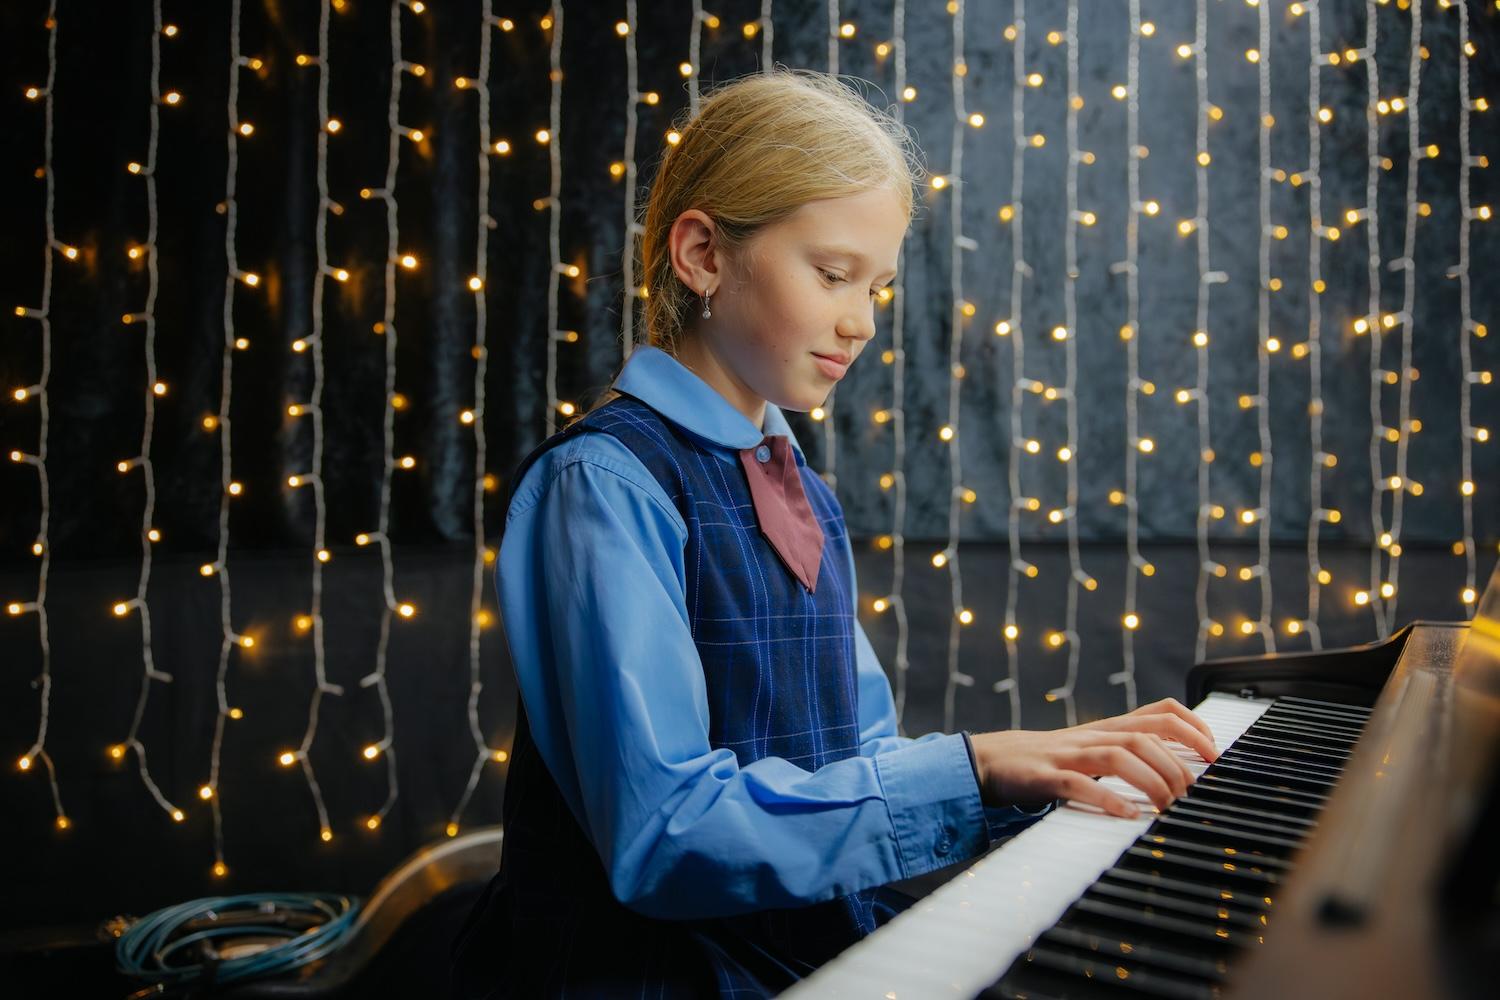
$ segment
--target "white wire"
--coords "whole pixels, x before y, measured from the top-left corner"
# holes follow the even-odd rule
[[[1384,631],[1394,628],[1397,603],[1399,598],[1400,541],[1406,494],[1420,488],[1411,482],[1407,464],[1411,431],[1411,391],[1413,379],[1413,318],[1415,314],[1416,278],[1416,232],[1418,213],[1418,175],[1425,148],[1420,140],[1419,107],[1423,25],[1420,1],[1410,7],[1411,16],[1408,91],[1406,98],[1408,120],[1408,161],[1406,183],[1406,216],[1402,256],[1387,266],[1403,271],[1403,300],[1398,319],[1401,329],[1401,364],[1397,374],[1399,389],[1395,476],[1400,485],[1392,488],[1391,543],[1385,547],[1389,562],[1384,583],[1390,585],[1391,593],[1384,606]],[[1372,386],[1372,392],[1381,392],[1379,388]]]
[[[1378,174],[1381,164],[1377,110],[1379,98],[1379,74],[1376,59],[1378,36],[1378,16],[1375,0],[1366,0],[1366,41],[1360,56],[1366,67],[1367,93],[1366,115],[1367,147],[1366,203],[1363,210],[1367,237],[1368,302],[1366,317],[1369,339],[1369,405],[1371,421],[1369,452],[1371,483],[1371,525],[1372,539],[1368,599],[1378,634],[1387,634],[1387,624],[1379,588],[1383,561],[1379,538],[1385,532],[1383,498],[1386,479],[1382,469],[1383,409],[1380,387],[1383,383],[1382,362],[1381,287],[1378,200]]]
[[[897,277],[893,285],[892,338],[891,356],[892,370],[893,477],[894,503],[891,544],[893,561],[891,593],[887,597],[896,615],[897,635],[895,662],[895,696],[898,731],[904,718],[909,670],[908,650],[909,624],[904,598],[906,497],[904,383],[905,362],[904,343],[904,244],[898,252]],[[903,103],[899,97],[906,84],[905,0],[893,0],[893,50],[895,58],[894,90],[898,97],[894,105],[894,117],[898,124],[904,125]],[[767,0],[767,23],[769,23],[769,0]]]
[[[129,730],[121,745],[135,752],[142,780],[160,808],[179,823],[186,817],[180,808],[167,799],[149,773],[145,746],[138,733],[150,695],[152,681],[171,683],[172,676],[155,668],[148,597],[152,558],[152,524],[156,494],[152,446],[157,378],[155,347],[156,320],[154,312],[159,288],[156,241],[158,228],[158,216],[155,172],[159,133],[159,109],[163,97],[160,88],[162,14],[160,0],[153,0],[148,147],[145,165],[141,172],[147,189],[148,229],[143,251],[147,263],[148,285],[144,307],[126,319],[145,326],[144,348],[146,375],[143,430],[139,454],[123,463],[122,472],[139,466],[143,473],[144,503],[140,532],[142,562],[134,598],[123,603],[140,614],[143,670],[138,697]]]
[[[55,224],[53,94],[56,80],[58,20],[55,0],[50,0],[45,26],[48,32],[46,82],[38,96],[43,100],[44,129],[43,154],[45,241],[41,296],[37,307],[17,307],[17,315],[39,321],[42,353],[41,372],[37,383],[27,389],[38,401],[40,421],[37,452],[34,456],[15,449],[10,454],[11,461],[32,465],[38,472],[40,517],[33,553],[41,558],[36,600],[28,602],[10,602],[7,611],[13,616],[34,611],[38,617],[38,635],[42,664],[41,672],[33,684],[40,688],[38,729],[36,739],[18,761],[18,768],[25,771],[38,759],[46,766],[57,828],[66,829],[71,823],[62,805],[56,769],[45,745],[50,718],[51,654],[46,601],[50,561],[50,490],[47,467],[50,412],[49,391],[52,341],[50,316],[54,252],[64,252],[68,247],[57,238]]]
[[[638,90],[638,63],[636,41],[638,23],[637,0],[626,0],[626,22],[628,29],[625,39],[627,75],[626,126],[623,157],[625,188],[624,211],[624,246],[622,252],[623,280],[622,284],[621,335],[623,358],[628,360],[634,349],[636,338],[636,303],[640,293],[635,276],[635,262],[639,238],[645,230],[636,217],[636,203],[638,172],[636,157],[639,101],[643,98]],[[489,125],[485,121],[480,127],[487,130]]]
[[[1261,637],[1266,652],[1275,652],[1275,633],[1271,622],[1272,592],[1270,569],[1271,490],[1273,463],[1269,395],[1270,373],[1270,244],[1272,229],[1270,210],[1272,169],[1270,165],[1271,137],[1270,13],[1268,2],[1258,4],[1259,44],[1258,75],[1259,103],[1258,141],[1259,163],[1259,274],[1257,304],[1257,392],[1255,400],[1261,459],[1258,504],[1253,513],[1258,524],[1258,557],[1252,572],[1259,582],[1260,604],[1258,620],[1245,622]]]
[[[1196,233],[1197,269],[1195,334],[1203,339],[1194,341],[1196,380],[1191,399],[1195,406],[1198,437],[1196,534],[1199,564],[1195,594],[1198,623],[1194,661],[1204,661],[1209,637],[1223,633],[1222,625],[1213,619],[1209,604],[1210,579],[1224,575],[1227,568],[1213,559],[1208,527],[1218,509],[1211,499],[1213,451],[1211,438],[1209,309],[1211,286],[1224,280],[1225,274],[1210,270],[1210,231],[1208,161],[1208,125],[1214,109],[1208,97],[1209,68],[1206,0],[1196,0],[1194,58],[1197,107],[1195,169],[1197,199],[1193,223]]]
[[[226,268],[223,313],[224,340],[221,349],[220,403],[214,426],[220,438],[220,494],[215,572],[220,592],[220,648],[215,679],[217,708],[210,757],[208,786],[212,793],[209,800],[213,819],[215,862],[212,871],[218,877],[227,876],[220,782],[221,753],[227,721],[244,716],[229,704],[227,684],[230,653],[238,644],[232,622],[232,598],[228,562],[230,485],[233,480],[231,453],[231,417],[233,354],[236,349],[234,314],[237,287],[247,276],[239,267],[236,244],[238,216],[237,192],[239,127],[239,74],[251,64],[241,53],[241,0],[231,0],[229,27],[229,67],[227,121],[227,156],[224,205],[226,218],[225,239]]]
[[[1321,591],[1320,527],[1328,515],[1323,506],[1323,478],[1327,467],[1323,443],[1323,418],[1325,406],[1322,378],[1322,243],[1328,232],[1322,218],[1321,159],[1321,70],[1328,60],[1322,49],[1320,3],[1312,2],[1307,7],[1309,42],[1308,80],[1309,94],[1308,108],[1309,164],[1307,175],[1309,194],[1308,278],[1310,287],[1308,328],[1310,460],[1309,477],[1309,513],[1307,531],[1307,607],[1304,619],[1288,623],[1288,629],[1306,630],[1314,650],[1322,646],[1319,620]]]
[[[1475,328],[1471,302],[1470,245],[1470,223],[1474,213],[1470,200],[1470,171],[1476,164],[1470,145],[1470,118],[1471,100],[1466,52],[1469,42],[1469,14],[1467,0],[1459,0],[1459,68],[1458,72],[1460,165],[1458,173],[1459,207],[1460,211],[1457,274],[1460,285],[1460,309],[1459,350],[1461,365],[1459,411],[1462,482],[1473,482],[1472,443],[1476,431],[1472,425],[1471,402],[1472,387],[1479,378],[1473,367],[1470,338]],[[1460,597],[1473,598],[1476,587],[1476,544],[1474,536],[1472,495],[1461,491],[1463,522],[1462,553],[1465,559],[1465,585]],[[1462,600],[1465,617],[1473,618],[1474,600]]]
[[[960,401],[964,318],[962,284],[962,252],[975,246],[975,241],[962,234],[962,162],[964,131],[968,124],[964,87],[965,59],[964,25],[965,11],[962,0],[957,1],[952,17],[953,63],[951,74],[954,116],[948,182],[951,189],[950,214],[951,233],[950,256],[951,329],[949,361],[949,400],[947,425],[952,431],[947,441],[950,467],[950,490],[947,546],[944,551],[950,579],[953,610],[949,629],[947,674],[944,703],[944,731],[954,731],[956,688],[973,686],[974,678],[958,669],[961,615],[973,615],[963,605],[962,580],[959,563],[960,517],[963,500],[960,425]]]
[[[692,0],[692,24],[689,43],[689,67],[688,80],[690,107],[690,117],[695,120],[699,114],[700,100],[700,82],[699,78],[703,24],[707,15],[703,7],[702,0]]]
[[[490,180],[488,150],[492,147],[489,82],[492,52],[492,29],[501,23],[493,9],[493,0],[486,0],[480,31],[480,47],[477,73],[479,150],[475,271],[481,288],[475,294],[475,342],[477,362],[474,379],[475,416],[473,422],[475,437],[474,526],[475,557],[471,592],[470,665],[470,693],[467,706],[467,721],[476,754],[462,796],[450,816],[447,828],[448,836],[457,836],[460,819],[476,789],[485,763],[503,763],[509,758],[506,751],[489,746],[480,722],[478,708],[482,689],[480,643],[483,609],[483,588],[487,565],[495,556],[485,545],[486,440],[484,420],[488,353],[486,347],[488,234],[497,221],[489,214]],[[634,31],[634,0],[629,5],[632,35]]]
[[[835,422],[835,405],[837,386],[833,386],[822,404],[811,410],[810,417],[821,424],[823,435],[823,467],[821,476],[830,487],[837,490],[836,462],[837,458],[837,442]],[[827,42],[828,74],[837,78],[839,71],[839,0],[828,0],[826,7],[828,25]]]
[[[316,736],[321,704],[324,695],[343,695],[343,688],[327,681],[322,600],[322,567],[327,551],[325,545],[326,507],[322,477],[323,437],[322,399],[324,372],[322,337],[324,288],[327,277],[334,272],[327,255],[327,216],[336,207],[328,192],[327,151],[329,132],[329,0],[320,0],[318,55],[318,125],[316,168],[319,204],[315,233],[317,270],[314,276],[310,336],[302,342],[311,355],[313,367],[313,386],[307,412],[312,417],[313,447],[311,471],[304,480],[313,487],[315,506],[314,549],[312,562],[311,613],[314,650],[315,689],[309,704],[307,726],[298,748],[291,752],[292,762],[300,764],[318,815],[321,837],[325,842],[333,838],[329,816],[309,755]]]
[[[562,167],[561,162],[561,91],[562,83],[561,50],[563,30],[563,9],[561,0],[553,0],[551,7],[550,87],[549,142],[550,185],[548,202],[550,210],[549,243],[551,265],[548,286],[548,327],[546,378],[548,401],[546,435],[550,436],[559,429],[557,419],[563,407],[558,395],[557,379],[558,375],[557,344],[568,336],[558,329],[557,299],[561,275],[565,266],[561,262],[561,248],[560,244]],[[567,413],[573,412],[569,403]]]
[[[1021,727],[1019,625],[1016,617],[1021,575],[1036,576],[1037,568],[1022,558],[1019,514],[1024,507],[1032,510],[1030,499],[1022,494],[1021,463],[1025,454],[1024,406],[1028,383],[1024,365],[1024,280],[1033,274],[1024,256],[1023,224],[1024,156],[1026,145],[1024,98],[1026,87],[1025,43],[1025,0],[1013,0],[1012,37],[1012,175],[1011,203],[1012,271],[1009,318],[996,326],[996,332],[1010,337],[1012,352],[1012,377],[1008,463],[1008,579],[1005,621],[1002,631],[1007,651],[1007,677],[993,684],[994,692],[1009,694],[1011,728]]]

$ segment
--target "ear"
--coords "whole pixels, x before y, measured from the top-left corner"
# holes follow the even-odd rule
[[[712,294],[717,288],[720,278],[720,262],[716,247],[714,222],[707,214],[697,209],[689,209],[680,214],[673,224],[669,233],[669,254],[674,271],[687,288],[699,295]]]

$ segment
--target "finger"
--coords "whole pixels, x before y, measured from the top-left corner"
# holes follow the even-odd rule
[[[1137,756],[1154,770],[1169,787],[1173,797],[1182,797],[1197,778],[1186,765],[1155,733],[1136,731],[1104,732],[1094,733],[1095,746],[1104,745],[1120,746]]]
[[[1204,735],[1209,741],[1211,745],[1214,741],[1214,735],[1211,729],[1201,717],[1173,698],[1167,697],[1153,704],[1150,708],[1153,713],[1169,713],[1183,720]]]
[[[1149,743],[1152,738],[1148,735],[1129,733],[1117,733],[1114,742],[1089,748],[1077,757],[1077,763],[1068,764],[1091,774],[1110,774],[1118,776],[1141,791],[1159,809],[1166,809],[1176,797],[1186,792],[1186,783],[1164,747],[1150,748]]]
[[[1141,812],[1138,807],[1076,770],[1058,770],[1045,777],[1059,797],[1077,802],[1096,806],[1108,814],[1124,818],[1137,818]]]
[[[1218,753],[1211,736],[1206,737],[1203,733],[1174,714],[1161,713],[1149,715],[1126,715],[1113,720],[1117,729],[1124,731],[1151,732],[1163,737],[1173,739],[1193,749],[1206,761],[1211,762],[1217,759]]]

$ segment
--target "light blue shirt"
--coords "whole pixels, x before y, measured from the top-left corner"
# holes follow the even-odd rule
[[[811,772],[774,756],[740,767],[732,750],[711,748],[704,671],[690,630],[684,558],[688,527],[658,482],[634,454],[609,434],[581,434],[543,453],[515,489],[498,558],[498,595],[513,663],[534,741],[565,800],[598,851],[614,893],[622,903],[652,917],[686,919],[802,905],[907,878],[982,854],[994,836],[1041,813],[984,808],[963,734],[898,735],[891,686],[861,625],[854,618],[860,752]],[[764,435],[784,434],[801,451],[780,409],[769,403],[759,429],[714,389],[661,349],[639,347],[613,383],[692,434],[740,476],[738,450],[758,445]],[[843,551],[852,583],[855,560],[846,540]]]

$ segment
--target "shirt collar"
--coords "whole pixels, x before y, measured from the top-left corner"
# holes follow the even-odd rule
[[[612,386],[639,399],[661,414],[695,435],[713,444],[736,451],[757,446],[768,435],[785,435],[799,456],[803,452],[780,408],[770,402],[766,403],[763,428],[759,428],[716,390],[667,352],[649,345],[636,346]]]

